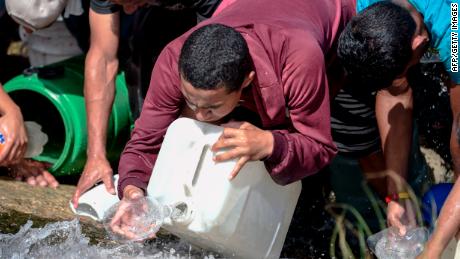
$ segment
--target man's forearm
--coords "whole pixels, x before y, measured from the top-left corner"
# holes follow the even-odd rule
[[[115,86],[114,82],[118,66],[116,62],[109,63],[105,62],[87,62],[85,70],[85,100],[87,113],[88,143],[87,153],[88,157],[97,156],[105,156],[106,152],[106,140],[108,123],[111,111],[115,93]]]
[[[431,253],[427,256],[440,256],[442,252],[450,241],[459,230],[460,226],[460,208],[457,204],[460,199],[460,183],[457,178],[455,185],[450,193],[443,206],[439,216],[435,230],[431,238],[427,244],[427,249],[425,249]],[[452,83],[450,90],[450,98],[453,120],[450,143],[451,152],[455,175],[458,177],[460,173],[460,149],[458,132],[460,127],[460,86]]]
[[[10,112],[11,111],[20,111],[20,109],[13,101],[4,90],[2,85],[0,83],[0,115],[3,115]]]
[[[112,101],[108,100],[101,100],[87,101],[86,105],[88,118],[87,117],[88,133],[88,144],[87,153],[88,157],[93,156],[105,156],[106,152],[105,147],[106,147],[107,127],[113,100],[112,97]]]
[[[458,232],[460,224],[460,207],[458,206],[458,202],[460,199],[460,182],[457,181],[443,206],[437,221],[437,224],[434,232],[430,240],[427,245],[428,245],[429,250],[433,253],[440,255],[450,241],[455,235]]]
[[[455,175],[456,179],[460,174],[460,147],[459,142],[458,135],[457,131],[460,126],[460,114],[457,114],[457,118],[454,117],[451,135],[450,142],[450,147],[454,170]]]
[[[412,110],[413,102],[411,89],[409,87],[405,88],[387,89],[381,91],[377,94],[376,109],[376,115],[380,133],[385,160],[387,171],[397,175],[403,179],[407,179],[407,173],[412,134]],[[395,179],[391,175],[388,179],[388,194],[400,192],[405,188],[404,184],[398,182],[401,179]]]

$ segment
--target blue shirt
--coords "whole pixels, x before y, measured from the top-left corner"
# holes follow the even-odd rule
[[[429,31],[431,35],[430,42],[432,47],[438,50],[441,61],[450,75],[451,79],[454,83],[460,84],[460,72],[451,72],[451,56],[452,58],[451,49],[451,23],[450,19],[451,15],[451,3],[458,3],[458,0],[407,0],[424,16],[424,22],[428,31]],[[358,13],[367,7],[382,0],[356,0],[357,11]]]

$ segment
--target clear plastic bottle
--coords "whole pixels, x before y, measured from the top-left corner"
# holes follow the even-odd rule
[[[28,137],[28,141],[26,153],[23,157],[30,158],[40,155],[43,151],[45,145],[48,141],[48,135],[41,131],[42,126],[33,121],[28,121],[24,122]],[[0,132],[0,152],[2,152],[3,147],[6,143],[7,137]]]
[[[424,245],[428,237],[428,231],[424,228],[421,227],[409,229],[404,236],[400,236],[396,227],[390,227],[369,237],[368,242],[370,248],[379,259],[410,259],[414,258],[423,251]]]
[[[133,241],[148,239],[153,237],[155,233],[159,230],[165,219],[169,218],[173,220],[177,220],[186,215],[188,206],[185,202],[172,205],[161,205],[156,199],[149,197],[143,197],[141,198],[129,201],[123,200],[115,204],[104,214],[103,223],[104,227],[112,239],[129,239]],[[124,221],[122,229],[125,233],[129,232],[131,236],[130,239],[113,230],[113,221]]]

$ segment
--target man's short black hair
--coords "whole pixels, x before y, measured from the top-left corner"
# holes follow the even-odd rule
[[[375,91],[390,86],[393,80],[399,75],[403,73],[411,58],[412,52],[412,41],[416,28],[416,23],[407,10],[399,6],[388,1],[384,1],[373,4],[352,19],[348,24],[339,39],[338,48],[338,55],[351,82],[366,88],[369,91]]]
[[[182,48],[179,60],[179,70],[183,78],[197,88],[204,89],[215,89],[221,87],[226,87],[229,92],[239,90],[242,85],[246,75],[250,72],[250,56],[247,44],[241,34],[232,28],[221,24],[212,24],[201,27],[192,33],[185,42]]]

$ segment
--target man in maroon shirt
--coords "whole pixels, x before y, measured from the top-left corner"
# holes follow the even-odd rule
[[[345,1],[299,0],[284,1],[272,0],[254,0],[250,1],[236,1],[218,15],[199,25],[172,42],[163,50],[154,67],[150,85],[140,117],[136,122],[132,136],[122,155],[119,166],[120,181],[118,186],[120,198],[133,199],[143,196],[167,127],[181,115],[212,123],[218,123],[230,116],[238,107],[255,113],[260,124],[257,128],[254,121],[245,121],[225,128],[221,138],[213,147],[214,151],[228,146],[232,149],[214,158],[218,161],[239,157],[239,162],[229,178],[235,177],[242,166],[249,160],[263,160],[272,178],[279,184],[287,184],[316,173],[331,161],[336,152],[331,136],[328,85],[326,71],[334,55],[336,38],[353,13],[353,5]],[[123,222],[114,222],[118,230]]]

